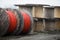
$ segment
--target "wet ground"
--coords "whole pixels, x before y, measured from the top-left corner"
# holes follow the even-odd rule
[[[60,40],[60,34],[54,34],[42,33],[37,33],[33,34],[24,35],[14,36],[10,36],[0,37],[0,40]]]

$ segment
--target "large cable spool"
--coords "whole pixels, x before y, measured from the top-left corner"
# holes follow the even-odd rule
[[[30,32],[32,28],[32,24],[33,20],[30,15],[29,13],[28,15],[28,13],[24,11],[20,11],[23,17],[23,22],[24,20],[23,24],[24,23],[23,29],[21,33],[22,34],[26,34],[30,33]]]
[[[5,9],[7,10],[3,9],[5,10],[1,9],[0,10],[0,36],[7,34],[11,34],[18,35],[22,33],[22,34],[26,34],[30,32],[32,27],[32,17],[30,16],[31,15],[26,12],[24,11],[19,11],[15,9]]]
[[[5,35],[9,27],[9,20],[8,16],[4,10],[5,9],[0,9],[0,36],[1,36]]]

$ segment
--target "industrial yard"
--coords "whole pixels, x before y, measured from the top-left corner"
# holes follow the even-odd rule
[[[1,28],[0,26],[0,33],[1,31],[0,35],[0,37],[1,35],[0,40],[60,40],[60,14],[59,16],[60,10],[60,6],[55,6],[53,7],[48,5],[42,4],[37,4],[39,5],[35,4],[28,4],[24,5],[14,5],[19,7],[19,10],[15,9],[7,8],[3,9],[5,8],[0,8],[0,17],[1,15],[0,20],[1,21],[0,24]],[[45,7],[44,8],[44,6],[45,6]],[[5,19],[5,20],[4,21],[4,19]],[[3,23],[3,24],[2,25],[2,23]]]
[[[11,7],[13,8],[7,7],[9,8],[4,7],[6,8],[0,7],[0,40],[60,40],[60,6],[56,5],[55,6],[47,4],[30,4],[26,3],[28,4],[14,4],[15,7],[17,7],[19,8],[15,8]]]

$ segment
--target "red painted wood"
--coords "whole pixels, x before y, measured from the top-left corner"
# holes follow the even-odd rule
[[[31,26],[30,27],[31,23],[31,20],[29,15],[25,12],[21,12],[21,13],[23,16],[24,20],[24,24],[23,33],[29,32],[27,31],[29,30]]]
[[[9,33],[13,32],[16,28],[17,24],[17,20],[16,17],[12,11],[9,10],[5,12],[8,14],[9,20],[9,26],[8,31]]]

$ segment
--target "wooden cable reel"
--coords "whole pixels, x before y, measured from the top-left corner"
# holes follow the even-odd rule
[[[8,9],[6,10],[0,9],[0,36],[2,36],[6,34],[13,34],[14,35],[25,34],[29,33],[31,30],[32,25],[31,27],[32,24],[31,18],[33,17],[30,17],[30,15],[23,11],[19,11],[15,9]]]

